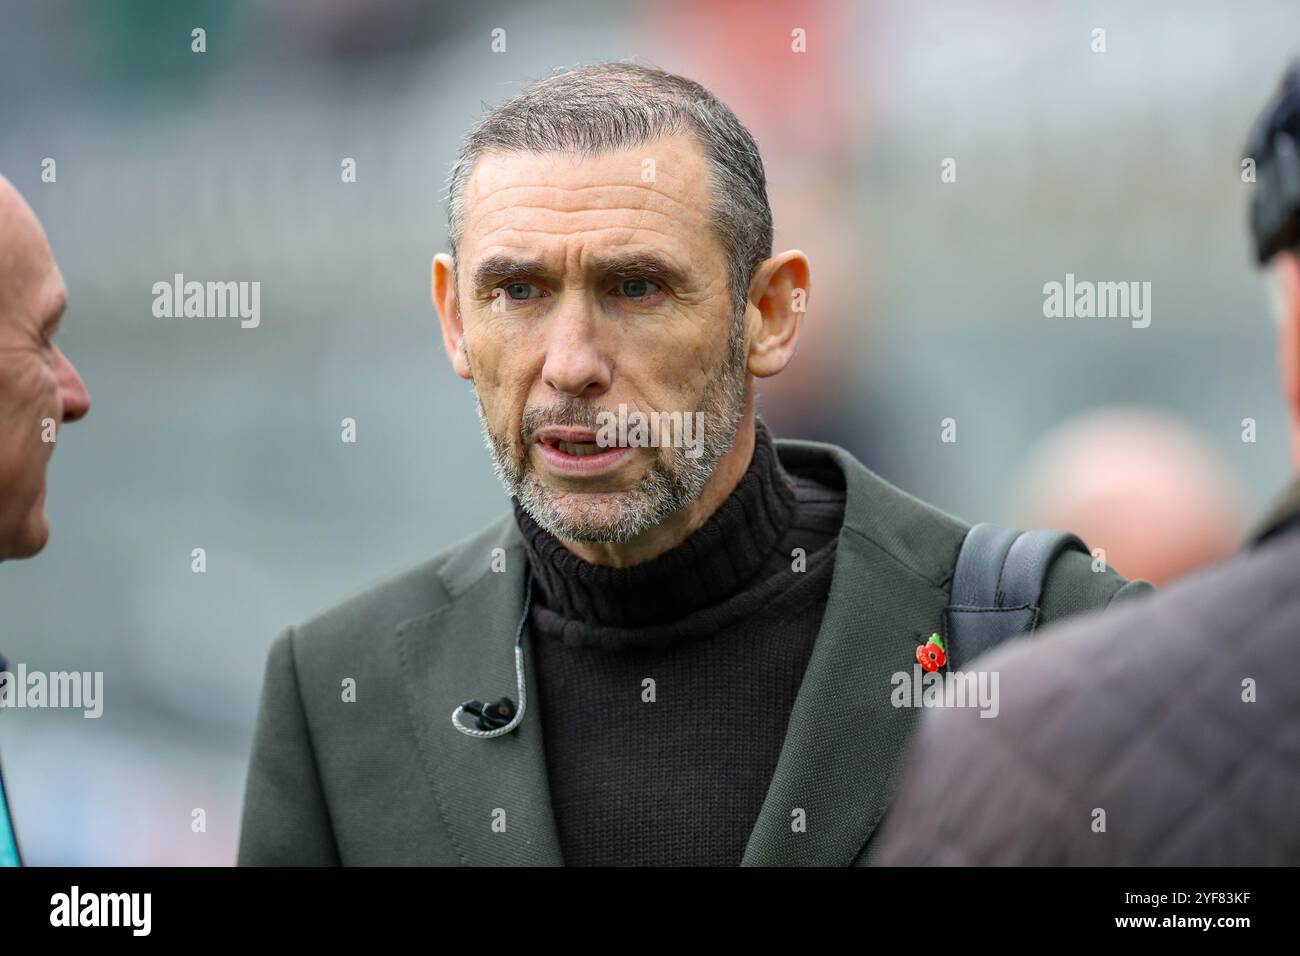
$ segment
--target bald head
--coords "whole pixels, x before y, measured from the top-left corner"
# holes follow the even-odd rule
[[[1122,575],[1163,584],[1234,552],[1243,531],[1238,487],[1232,474],[1196,432],[1166,414],[1146,408],[1109,408],[1065,422],[1039,442],[1014,493],[1015,519],[1026,527],[1066,528],[1079,534],[1090,547],[1105,549],[1107,563]]]
[[[65,292],[62,278],[55,264],[44,232],[32,209],[9,181],[0,175],[0,279],[0,322],[10,323],[22,320],[35,310],[48,312],[52,308],[61,309]]]
[[[63,423],[78,420],[88,412],[89,398],[79,374],[53,342],[66,304],[66,290],[45,235],[33,211],[8,180],[0,176],[0,560],[34,555],[44,546],[50,530],[43,511],[46,492],[45,471]]]

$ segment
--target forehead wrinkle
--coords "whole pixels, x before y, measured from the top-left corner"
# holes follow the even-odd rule
[[[648,232],[677,244],[702,233],[708,224],[704,217],[696,216],[697,223],[683,223],[683,217],[672,215],[662,210],[642,207],[607,207],[594,209],[566,210],[532,207],[530,216],[511,215],[519,210],[516,204],[484,212],[475,224],[478,235],[472,238],[478,244],[484,244],[503,234],[517,233],[523,235],[534,234],[552,236],[594,234],[614,230],[641,231]],[[598,221],[575,228],[570,224],[573,216],[589,215]]]
[[[475,193],[481,192],[483,198],[493,197],[517,190],[548,190],[575,195],[595,191],[601,192],[627,189],[649,193],[655,196],[661,197],[678,204],[685,204],[665,189],[655,187],[661,184],[657,179],[654,183],[636,182],[617,182],[588,184],[579,186],[568,186],[560,184],[541,182],[515,183],[487,189],[475,189]]]
[[[609,232],[640,233],[645,232],[664,239],[676,245],[680,237],[674,233],[660,229],[648,224],[629,224],[625,223],[591,227],[576,231],[562,228],[548,229],[540,225],[527,227],[513,224],[504,224],[486,233],[478,242],[507,242],[501,236],[506,235],[556,237],[577,239]]]
[[[588,215],[630,215],[640,218],[657,217],[674,222],[690,221],[692,229],[706,218],[706,213],[692,204],[680,201],[663,193],[650,190],[659,201],[650,204],[632,205],[617,200],[626,197],[611,197],[609,202],[601,204],[582,203],[560,207],[548,202],[530,203],[510,199],[503,191],[478,204],[471,215],[480,227],[500,217],[519,213],[523,208],[532,216],[568,217]],[[598,187],[604,194],[612,187]],[[550,187],[527,187],[546,190]]]

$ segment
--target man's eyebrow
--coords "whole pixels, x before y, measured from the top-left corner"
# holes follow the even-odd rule
[[[508,278],[516,278],[524,276],[539,277],[549,274],[547,268],[540,260],[516,258],[506,254],[494,254],[486,258],[474,269],[471,287],[476,294],[486,291]]]
[[[689,284],[689,273],[661,255],[650,252],[627,252],[594,256],[591,269],[601,275],[657,279],[675,288],[680,288]]]
[[[656,279],[677,289],[689,284],[689,273],[661,255],[650,252],[616,252],[594,256],[589,263],[590,272],[599,276],[640,277]],[[551,276],[551,270],[540,260],[528,258],[518,258],[505,254],[495,254],[486,258],[473,271],[472,288],[476,294],[481,294],[506,279],[527,277],[534,278],[546,278]]]

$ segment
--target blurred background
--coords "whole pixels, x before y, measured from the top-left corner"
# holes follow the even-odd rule
[[[429,298],[429,259],[445,245],[445,176],[461,135],[483,109],[558,66],[635,56],[703,82],[751,128],[766,158],[778,249],[802,247],[813,261],[813,287],[801,351],[785,374],[762,384],[760,410],[778,435],[837,441],[893,483],[968,520],[1074,527],[1122,573],[1167,581],[1231,550],[1287,479],[1288,449],[1266,285],[1248,256],[1240,159],[1247,132],[1297,44],[1294,0],[1207,3],[899,2],[276,0],[272,2],[0,2],[0,166],[42,219],[71,294],[60,343],[86,379],[94,403],[88,419],[62,433],[49,477],[52,542],[38,559],[0,567],[0,651],[34,670],[104,671],[105,712],[6,711],[0,737],[19,836],[30,864],[230,864],[234,859],[244,778],[266,651],[277,631],[468,535],[508,506],[482,447],[470,387],[448,368]],[[261,282],[261,325],[154,318],[152,285],[179,272],[189,279]],[[1070,274],[1093,281],[1150,281],[1152,321],[1044,318],[1042,285]],[[357,443],[340,441],[342,418],[357,420]],[[191,52],[192,28],[205,28],[207,53]],[[192,573],[191,552],[206,549],[207,573]],[[340,181],[343,158],[356,160],[356,183]],[[57,181],[41,181],[43,159],[56,160]],[[1255,419],[1257,441],[1242,442],[1243,418]],[[940,181],[947,158],[956,160],[956,182]],[[806,31],[806,53],[791,50],[795,29]],[[191,830],[194,809],[205,810],[206,832]],[[942,441],[943,420],[955,420],[956,442]]]

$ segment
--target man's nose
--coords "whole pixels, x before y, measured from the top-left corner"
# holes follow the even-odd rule
[[[55,348],[57,366],[56,373],[62,402],[63,422],[74,422],[84,417],[88,412],[90,405],[90,398],[84,382],[74,366],[61,351]]]
[[[596,342],[596,319],[583,304],[575,302],[562,312],[552,317],[552,326],[549,330],[546,358],[542,374],[546,383],[559,392],[574,397],[593,397],[604,393],[610,387],[612,368]]]

